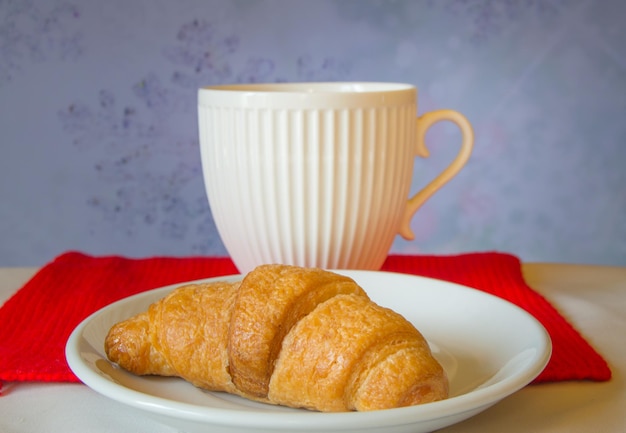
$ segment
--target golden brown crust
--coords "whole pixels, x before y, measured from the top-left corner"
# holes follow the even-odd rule
[[[123,322],[118,323],[111,328],[105,340],[105,350],[109,358],[127,370],[138,375],[156,374],[166,376],[176,375],[176,372],[170,368],[164,358],[162,353],[156,350],[151,340],[150,333],[151,324],[150,324],[148,312],[147,311]]]
[[[105,340],[105,351],[110,359],[131,372],[141,375],[151,375],[179,376],[199,387],[211,390],[234,392],[235,388],[232,383],[228,370],[227,340],[229,319],[239,283],[220,283],[182,286],[149,307],[148,311],[114,326]]]
[[[276,265],[264,265],[257,268],[246,276],[241,284],[231,318],[229,343],[230,373],[236,386],[243,392],[258,396],[265,396],[268,392],[269,381],[274,368],[274,362],[280,351],[283,338],[297,322],[311,311],[320,303],[334,296],[344,293],[354,293],[366,298],[365,292],[350,278],[319,269],[306,269],[292,266]]]
[[[430,354],[427,343],[411,323],[393,311],[379,306],[365,298],[353,295],[339,295],[323,303],[299,322],[285,338],[283,348],[270,383],[269,399],[284,405],[293,405],[297,401],[305,407],[325,411],[367,410],[396,407],[414,384],[414,375],[404,374],[403,368],[418,358],[421,363],[413,372],[421,375],[423,371],[437,371],[438,379],[442,380],[443,370]],[[376,375],[394,385],[391,389],[372,379]],[[442,392],[432,393],[434,399],[446,398]],[[407,352],[423,355],[408,357]],[[406,351],[407,346],[416,350]]]
[[[426,341],[413,325],[397,313],[372,303],[363,290],[351,279],[328,271],[279,265],[267,265],[255,269],[239,283],[192,284],[180,287],[150,306],[148,310],[112,327],[105,341],[105,351],[110,359],[129,371],[139,375],[152,374],[181,377],[199,387],[216,391],[225,391],[259,401],[323,411],[372,410],[411,405],[447,398],[448,386],[445,372],[433,357]]]
[[[159,308],[150,308],[149,312],[153,322],[159,324],[158,331],[154,333],[155,339],[153,343],[158,350],[163,353],[169,364],[180,376],[195,385],[206,389],[233,392],[234,388],[229,373],[227,348],[228,332],[228,323],[239,283],[219,283],[208,285],[189,285],[174,291]],[[196,318],[190,321],[190,317]]]

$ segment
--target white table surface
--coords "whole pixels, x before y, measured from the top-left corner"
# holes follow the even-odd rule
[[[613,380],[606,382],[566,382],[528,386],[475,417],[440,431],[445,433],[500,432],[603,433],[626,432],[626,268],[556,264],[529,263],[524,265],[524,273],[528,283],[552,302],[607,360],[613,372]],[[112,432],[119,433],[132,432],[170,433],[178,431],[151,420],[147,415],[102,396],[82,384],[40,383],[5,383],[0,401],[0,433],[33,432]],[[0,268],[0,303],[2,303],[36,272],[36,268]]]

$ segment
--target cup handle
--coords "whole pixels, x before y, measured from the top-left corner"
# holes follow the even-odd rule
[[[473,148],[474,140],[474,134],[472,126],[465,116],[458,112],[453,110],[436,110],[424,114],[417,119],[416,140],[417,138],[417,156],[425,157],[429,157],[429,151],[425,144],[425,136],[427,131],[434,123],[445,120],[451,121],[457,125],[461,131],[462,135],[462,140],[460,150],[456,157],[448,167],[420,191],[408,200],[400,225],[399,234],[404,238],[408,240],[414,239],[414,234],[410,226],[411,219],[416,212],[424,203],[429,198],[438,190],[450,180],[461,170],[468,160]]]

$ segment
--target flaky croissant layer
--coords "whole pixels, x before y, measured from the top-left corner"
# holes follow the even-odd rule
[[[150,306],[148,310],[113,326],[105,339],[105,351],[110,360],[136,375],[178,376],[203,389],[227,392],[262,402],[328,412],[376,410],[420,404],[448,398],[448,383],[445,371],[432,355],[429,346],[418,330],[402,316],[371,301],[361,287],[348,277],[319,269],[280,265],[263,265],[248,273],[241,282],[223,282],[184,285]]]

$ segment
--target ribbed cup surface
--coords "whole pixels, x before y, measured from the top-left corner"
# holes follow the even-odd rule
[[[273,109],[199,105],[200,138],[203,170],[209,203],[220,235],[229,253],[242,274],[260,264],[277,263],[336,268],[378,269],[386,257],[397,232],[409,191],[415,154],[414,143],[416,116],[414,102],[388,107],[325,109]]]

